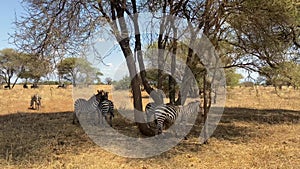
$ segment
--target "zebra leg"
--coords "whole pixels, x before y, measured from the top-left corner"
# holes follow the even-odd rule
[[[104,115],[105,121],[105,123],[109,124],[111,126],[112,126],[111,117],[109,113],[105,113]],[[103,125],[106,127],[107,127],[106,124]]]
[[[31,99],[30,104],[30,108],[33,109],[33,105],[34,103],[33,99]]]
[[[76,114],[77,114],[76,111],[74,111],[73,116],[73,124],[78,123],[79,123],[79,120]],[[79,116],[79,113],[78,114]]]
[[[162,133],[163,124],[162,126],[163,123],[158,123],[157,125],[157,129],[155,135],[163,134]]]
[[[98,115],[98,122],[100,123],[98,123],[102,128],[103,124],[103,113],[99,108]]]
[[[112,120],[114,116],[114,114],[113,110],[110,110],[110,114],[109,121],[110,127],[112,127]]]
[[[109,124],[111,128],[112,126],[112,116],[110,115],[109,120]]]
[[[74,111],[73,116],[73,124],[75,124],[75,120],[77,123],[78,119],[76,113],[76,111]]]
[[[96,116],[96,125],[100,124],[100,119],[101,121],[100,117],[101,119],[101,111],[98,107],[97,109]]]
[[[40,108],[40,102],[38,100],[37,105],[37,110],[41,109]]]

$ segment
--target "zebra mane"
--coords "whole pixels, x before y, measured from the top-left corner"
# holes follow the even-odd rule
[[[92,95],[87,101],[94,101],[96,99],[96,95]]]

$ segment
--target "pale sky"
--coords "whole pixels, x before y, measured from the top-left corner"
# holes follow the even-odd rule
[[[14,45],[9,43],[9,34],[13,34],[14,32],[14,26],[13,22],[14,22],[16,17],[20,18],[21,14],[25,13],[21,5],[21,0],[4,0],[6,1],[2,1],[2,3],[0,7],[0,50],[4,49],[5,48],[16,48]],[[109,66],[106,66],[102,64],[96,64],[99,63],[92,58],[88,59],[100,69],[100,71],[105,75],[101,78],[103,82],[106,77],[110,77],[119,79],[122,78],[117,75],[116,76],[114,72],[118,70],[118,66],[123,62],[123,56],[116,56],[114,55],[119,55],[122,53],[116,52],[110,56],[103,60]],[[111,42],[106,42],[102,40],[103,41],[99,41],[100,47],[98,47],[99,51],[105,55],[113,45]]]
[[[0,8],[0,50],[4,49],[5,48],[14,48],[14,46],[8,43],[8,38],[9,38],[8,34],[10,33],[11,35],[14,31],[14,28],[13,30],[14,25],[12,24],[15,20],[15,15],[18,15],[24,12],[21,6],[20,0],[4,0],[6,1],[2,1]]]

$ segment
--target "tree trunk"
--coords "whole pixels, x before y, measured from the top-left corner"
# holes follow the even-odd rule
[[[142,101],[140,85],[138,77],[137,71],[132,52],[129,46],[129,39],[127,38],[119,42],[120,45],[124,55],[126,59],[127,67],[128,67],[130,76],[132,80],[131,81],[131,85],[133,97],[134,109],[134,118],[138,126],[140,131],[143,135],[150,136],[154,136],[155,134],[155,132],[149,128],[144,118],[143,114],[142,105]]]
[[[111,10],[111,16],[112,20],[111,27],[117,40],[126,59],[126,63],[128,68],[131,80],[131,85],[133,97],[134,109],[134,117],[135,121],[137,124],[141,133],[148,136],[152,136],[155,134],[153,130],[150,129],[145,121],[142,110],[142,101],[140,85],[138,78],[137,70],[133,56],[133,53],[130,47],[130,40],[128,36],[129,35],[127,26],[125,20],[124,15],[125,11],[123,7],[124,4],[126,7],[126,1],[125,1],[120,2],[119,0],[120,6],[115,4],[117,3],[113,1],[112,0],[110,4]],[[136,12],[136,3],[137,2],[133,1],[133,7]],[[136,30],[137,23],[137,19],[136,17],[133,21],[135,22],[135,28]],[[135,50],[139,50],[137,47]]]
[[[18,77],[17,77],[14,82],[12,86],[13,89],[15,85],[16,84],[18,79],[20,78]]]
[[[207,123],[207,119],[210,106],[209,106],[211,101],[210,98],[210,94],[209,87],[210,89],[207,77],[207,71],[205,71],[205,75],[203,77],[203,95],[204,99],[203,104],[204,113],[203,117],[204,125],[203,130],[204,144],[208,143],[208,137],[207,133],[208,135],[207,127],[209,124]]]
[[[142,50],[141,47],[141,40],[139,28],[138,21],[138,14],[136,14],[133,18],[134,25],[135,31],[135,54],[137,57],[139,65],[140,71],[141,69],[140,74],[141,80],[144,87],[144,88],[149,95],[151,94],[152,99],[157,103],[160,104],[164,103],[163,102],[161,94],[155,91],[154,90],[149,84],[146,78],[146,72],[144,63]]]
[[[174,33],[172,48],[171,63],[171,75],[169,77],[169,96],[170,102],[171,104],[175,104],[175,98],[176,90],[175,85],[176,87],[176,82],[174,78],[173,78],[175,75],[176,62],[177,46],[177,29],[175,28],[173,20],[172,19],[171,25],[172,23],[172,29]]]

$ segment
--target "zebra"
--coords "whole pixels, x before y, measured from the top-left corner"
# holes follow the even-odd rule
[[[98,106],[99,110],[100,110],[99,115],[102,124],[103,119],[103,115],[105,119],[112,128],[112,119],[114,116],[114,105],[112,101],[107,99],[104,99],[103,101],[102,99]],[[105,95],[104,97],[106,97]],[[107,92],[106,93],[107,95]]]
[[[41,105],[41,100],[42,98],[37,94],[36,94],[31,97],[30,106],[31,109],[35,109],[39,110],[39,109]]]
[[[180,115],[181,119],[181,123],[182,122],[186,121],[187,117],[193,113],[199,113],[201,109],[201,106],[199,101],[193,101],[195,102],[190,102],[190,103],[184,106],[177,106],[169,104],[167,106],[166,104],[164,105],[157,106],[154,110],[154,114],[156,121],[157,124],[156,129],[156,134],[161,134],[162,132],[164,122],[175,122],[175,121]]]
[[[79,122],[78,117],[79,117],[81,113],[85,113],[90,112],[99,111],[98,106],[98,105],[100,102],[103,95],[103,91],[101,90],[102,91],[97,90],[98,93],[95,95],[94,95],[88,100],[81,98],[77,99],[74,104],[73,125],[74,124]]]
[[[150,102],[146,105],[145,110],[147,121],[147,123],[151,122],[151,118],[154,114],[154,111],[157,106],[162,105],[164,104],[158,104],[155,102]],[[167,103],[166,105],[172,105],[171,103]],[[156,119],[154,119],[154,120],[156,124]]]
[[[147,123],[150,122],[150,119],[153,114],[154,116],[154,112],[155,108],[159,105],[158,104],[154,102],[150,102],[146,105],[145,110],[147,121]]]

